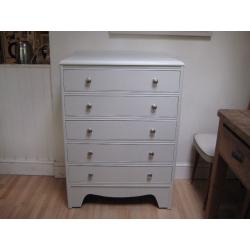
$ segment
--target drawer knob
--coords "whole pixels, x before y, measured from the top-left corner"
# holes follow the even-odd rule
[[[244,157],[242,153],[239,151],[233,151],[231,155],[232,155],[233,158],[241,163],[244,161]]]
[[[88,103],[86,106],[86,110],[89,111],[91,110],[92,106],[92,104]]]
[[[157,78],[153,78],[152,81],[154,86],[156,86],[158,83],[158,79]]]
[[[154,112],[157,110],[157,106],[158,105],[155,104],[151,105],[151,109],[153,113]]]
[[[92,80],[91,77],[87,77],[85,82],[87,83],[85,84],[89,86],[90,85]]]
[[[87,131],[87,135],[91,135],[93,132],[92,128],[88,128]]]
[[[91,174],[90,172],[88,175],[88,180],[92,180],[93,176],[92,172]]]
[[[149,152],[148,154],[150,159],[152,159],[154,157],[155,153],[153,152]]]
[[[93,156],[93,152],[92,151],[88,151],[90,152],[87,152],[87,157],[90,158]]]
[[[147,174],[147,181],[151,181],[152,179],[152,174]]]
[[[155,135],[156,131],[157,130],[153,128],[151,129],[150,130],[150,135],[153,136]]]

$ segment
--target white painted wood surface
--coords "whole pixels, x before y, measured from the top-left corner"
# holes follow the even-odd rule
[[[69,117],[97,117],[95,116],[104,117],[140,117],[161,118],[177,118],[178,102],[178,96],[158,96],[132,95],[128,96],[116,95],[112,95],[106,94],[105,96],[101,95],[88,95],[90,94],[81,95],[66,95],[64,102],[65,115]],[[91,108],[88,108],[87,105],[91,105]],[[154,105],[156,108],[152,109]]]
[[[51,89],[50,72],[50,66],[46,65],[0,65],[0,153],[1,171],[8,173],[8,167],[13,173],[38,174],[44,174],[53,175],[54,148],[53,131],[53,121]],[[22,170],[18,170],[19,165]],[[44,166],[44,172],[42,169]],[[25,162],[27,163],[25,167]]]
[[[77,66],[82,65],[86,66],[91,65],[98,66],[102,65],[107,66],[166,66],[170,67],[175,66],[183,66],[184,64],[182,61],[172,58],[166,53],[153,52],[155,53],[147,52],[141,52],[138,51],[83,51],[75,52],[72,56],[65,59],[60,62],[61,65],[75,65]]]
[[[66,143],[67,157],[67,161],[70,163],[83,163],[87,164],[91,162],[94,163],[105,163],[109,162],[124,163],[137,163],[152,164],[161,162],[162,164],[171,163],[174,161],[174,155],[175,145],[174,143],[164,144],[147,143],[141,144],[137,143],[105,143],[101,142],[97,143],[73,143]],[[89,152],[93,153],[89,156]],[[153,156],[149,155],[153,152]]]
[[[141,126],[141,121],[131,119],[129,120],[111,120],[113,121],[105,120],[66,120],[65,124],[65,128],[66,138],[69,140],[81,140],[83,139],[87,141],[100,140],[119,140],[156,141],[160,141],[165,140],[174,141],[176,138],[176,120],[153,120],[143,120],[143,126]]]
[[[88,53],[84,52],[62,61],[61,73],[62,101],[64,125],[64,143],[66,168],[68,203],[68,207],[80,206],[84,197],[88,194],[100,194],[100,187],[104,188],[102,194],[106,196],[125,197],[152,194],[156,197],[159,207],[166,208],[171,206],[171,187],[173,181],[176,157],[178,130],[179,126],[182,71],[183,63],[173,59],[169,59],[164,56],[122,52],[110,53]],[[143,127],[146,120],[152,122],[161,120],[162,126],[171,129],[166,133],[174,135],[172,140],[167,136],[166,140],[148,141],[149,135],[144,133],[144,138],[140,136],[140,141],[136,141],[137,136],[133,130],[133,123],[136,130]],[[132,125],[130,130],[125,127],[121,130],[122,136],[119,140],[116,132],[112,137],[112,131],[120,131],[119,122],[129,121]],[[92,132],[98,130],[94,143],[79,132],[84,129],[85,136],[88,129]],[[154,87],[158,86],[160,78],[161,91],[154,91]],[[109,123],[109,128],[100,126],[105,122]],[[106,135],[111,136],[108,141],[103,141]],[[174,121],[174,129],[168,125]],[[152,85],[157,77],[157,86]],[[72,126],[75,122],[79,123],[77,127]],[[92,122],[92,127],[86,127],[90,125],[88,121]],[[149,182],[152,188],[148,189]],[[106,134],[104,130],[111,131]],[[134,139],[130,136],[134,134]]]
[[[73,207],[81,207],[82,202],[87,195],[93,193],[93,189],[96,195],[104,196],[109,197],[133,197],[147,195],[153,195],[156,199],[160,208],[167,208],[171,207],[172,199],[171,197],[172,193],[172,187],[160,184],[156,185],[139,185],[135,186],[133,185],[129,186],[125,185],[126,186],[118,185],[120,186],[115,185],[107,186],[102,185],[102,186],[98,185],[88,186],[82,186],[78,185],[73,185],[69,187],[68,192],[74,192],[74,195],[68,196],[68,200],[69,204]]]
[[[180,87],[178,80],[180,76],[179,70],[169,70],[160,68],[156,70],[157,69],[148,69],[144,70],[140,69],[126,69],[118,68],[108,69],[102,68],[96,69],[92,68],[78,69],[71,69],[73,68],[64,70],[64,87],[65,91],[84,91],[88,92],[97,91],[126,91],[130,92],[139,91],[147,92],[147,91],[159,93],[166,92],[178,92]]]
[[[158,166],[149,167],[127,166],[103,167],[87,166],[72,166],[72,171],[69,172],[69,179],[72,185],[82,184],[83,185],[103,185],[103,186],[112,184],[121,185],[131,184],[138,185],[142,185],[163,184],[161,185],[171,184],[172,167]]]

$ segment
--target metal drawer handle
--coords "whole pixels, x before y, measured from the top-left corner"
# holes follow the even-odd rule
[[[157,106],[158,105],[155,104],[151,105],[151,108],[152,112],[155,112],[157,108]]]
[[[150,181],[152,180],[152,174],[147,174],[147,180]]]
[[[93,133],[93,132],[92,128],[88,128],[87,131],[87,135],[89,135]]]
[[[152,129],[154,128],[150,129],[150,135],[153,136],[155,135],[156,131],[156,129]]]
[[[154,85],[157,85],[158,83],[158,79],[157,78],[153,78],[152,81]]]
[[[244,161],[244,157],[242,153],[239,151],[233,151],[231,154],[233,158],[241,163]]]
[[[93,178],[93,174],[91,173],[89,173],[88,176],[88,180],[91,180]]]
[[[88,151],[90,152],[87,152],[87,157],[90,158],[93,156],[93,152],[92,151]]]
[[[153,158],[155,153],[154,152],[150,152],[147,154],[150,156],[148,157],[152,159]]]
[[[86,110],[89,111],[91,110],[92,106],[92,104],[88,103],[86,106]]]
[[[87,83],[85,84],[89,86],[90,85],[92,81],[91,77],[87,77],[85,82]]]

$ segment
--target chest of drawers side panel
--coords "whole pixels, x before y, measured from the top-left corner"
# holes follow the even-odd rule
[[[180,84],[180,90],[178,106],[177,115],[176,132],[175,148],[174,153],[174,167],[172,173],[172,185],[175,177],[176,163],[178,150],[179,136],[180,126],[181,112],[182,98],[183,86],[184,70],[184,66],[180,66],[180,76],[179,80]]]
[[[64,158],[65,168],[66,182],[66,186],[67,198],[68,206],[69,208],[73,207],[72,200],[72,191],[70,182],[69,177],[69,167],[67,159],[67,149],[65,143],[64,144]],[[63,130],[64,138],[66,138],[66,131],[65,126],[66,126],[65,122],[65,118],[64,101],[64,83],[63,85],[64,77],[64,66],[62,65],[60,65],[60,82],[61,96],[61,100],[62,114]]]

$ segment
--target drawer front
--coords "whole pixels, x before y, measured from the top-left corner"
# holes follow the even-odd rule
[[[241,141],[229,130],[225,127],[224,128],[222,133],[221,140],[219,145],[219,149],[221,154],[225,160],[231,167],[240,177],[243,183],[246,187],[250,188],[250,148],[247,146]]]
[[[78,164],[78,163],[113,162],[118,162],[122,163],[131,162],[144,163],[167,162],[172,162],[174,159],[174,144],[114,144],[102,143],[98,144],[92,143],[84,143],[80,144],[68,143],[66,144],[67,150],[67,156],[68,162]]]
[[[160,140],[175,140],[176,134],[176,121],[118,121],[100,121],[96,120],[78,121],[66,121],[65,123],[66,139],[79,140],[83,139],[88,140],[153,140],[151,141]]]
[[[84,96],[65,96],[64,103],[65,107],[65,115],[73,117],[91,117],[96,116],[109,117],[116,116],[125,117],[129,116],[138,117],[151,117],[176,118],[178,109],[178,97],[176,96],[159,97],[155,96]]]
[[[180,85],[180,71],[174,70],[146,70],[134,70],[104,69],[100,70],[88,69],[65,69],[64,72],[64,90],[67,91],[143,91],[166,92],[175,92],[179,91]]]
[[[84,184],[88,185],[99,184],[134,184],[152,184],[156,183],[161,184],[159,183],[166,184],[171,183],[172,171],[172,167],[157,167],[159,166],[151,167],[127,167],[129,166],[121,167],[97,167],[73,166],[69,166],[69,180],[71,184]]]

